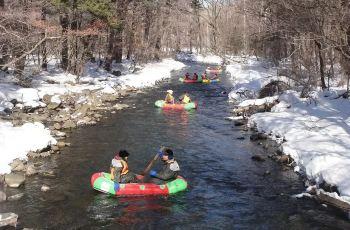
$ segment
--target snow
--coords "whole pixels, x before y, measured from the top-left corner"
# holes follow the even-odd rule
[[[56,144],[56,140],[50,135],[50,131],[44,127],[44,125],[38,122],[32,123],[27,123],[19,127],[15,127],[9,122],[0,122],[0,139],[1,153],[0,170],[0,174],[9,173],[11,169],[9,165],[14,159],[18,158],[23,159],[27,159],[26,154],[30,151],[34,151],[42,149],[51,144]]]
[[[276,101],[279,97],[278,96],[275,96],[271,97],[267,97],[259,99],[254,99],[246,100],[242,102],[237,106],[242,107],[243,107],[255,105],[257,106],[266,104],[270,104]]]
[[[186,66],[182,63],[171,59],[165,59],[160,62],[147,64],[146,67],[139,72],[134,74],[130,74],[119,77],[117,82],[123,86],[128,86],[137,88],[141,88],[148,87],[154,85],[158,81],[167,78],[171,78],[171,70],[178,70]]]
[[[349,100],[331,97],[324,97],[324,93],[318,92],[315,98],[311,101],[307,99],[302,99],[298,97],[298,93],[289,91],[279,98],[284,106],[289,104],[290,108],[277,106],[278,109],[273,108],[271,113],[255,114],[251,117],[251,121],[257,125],[258,130],[274,135],[282,136],[287,141],[281,145],[284,153],[290,155],[295,161],[300,169],[305,172],[308,178],[319,184],[325,181],[329,184],[337,186],[341,196],[350,197],[350,121],[349,117],[350,113],[350,104]]]
[[[243,58],[239,57],[235,57],[233,62],[226,66],[226,71],[231,75],[230,79],[233,85],[233,90],[229,94],[229,100],[239,103],[243,101],[243,100],[256,98],[258,91],[264,86],[274,80],[287,81],[285,77],[281,76],[277,77],[276,69],[272,68],[269,68],[269,63],[258,61],[252,57]]]

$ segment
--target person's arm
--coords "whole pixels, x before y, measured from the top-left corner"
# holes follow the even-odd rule
[[[160,172],[157,172],[153,170],[150,172],[150,176],[166,181],[172,179],[176,178],[178,174],[178,171],[175,171],[171,170],[169,166],[166,166],[168,167],[164,167]]]

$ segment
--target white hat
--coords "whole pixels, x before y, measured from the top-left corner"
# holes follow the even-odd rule
[[[172,94],[173,94],[173,90],[168,90],[165,92]]]

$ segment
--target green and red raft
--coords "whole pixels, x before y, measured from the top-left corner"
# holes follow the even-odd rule
[[[184,104],[179,103],[171,104],[165,103],[165,101],[163,100],[158,100],[155,102],[155,106],[163,109],[167,109],[182,110],[186,110],[197,109],[197,102],[192,102]]]
[[[187,186],[187,183],[185,179],[179,176],[174,180],[165,184],[159,185],[152,183],[132,183],[122,184],[116,183],[110,179],[111,175],[108,173],[102,172],[94,173],[91,178],[91,185],[94,189],[99,191],[105,193],[116,196],[136,196],[159,195],[169,195],[177,193],[186,190]]]

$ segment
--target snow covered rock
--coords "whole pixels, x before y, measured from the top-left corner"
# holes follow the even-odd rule
[[[5,182],[9,187],[13,188],[17,188],[21,186],[25,181],[25,177],[24,174],[15,173],[5,174]]]

